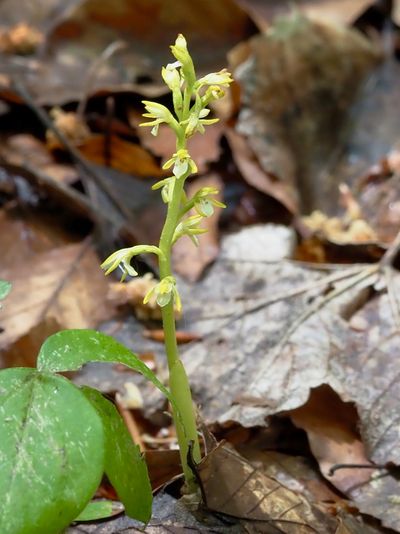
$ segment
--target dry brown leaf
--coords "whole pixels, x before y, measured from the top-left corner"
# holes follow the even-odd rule
[[[341,503],[342,499],[338,494],[333,491],[331,487],[319,472],[314,462],[309,459],[297,456],[292,456],[273,451],[249,448],[245,445],[238,450],[241,454],[266,475],[276,480],[286,487],[303,495],[311,502]]]
[[[255,32],[255,28],[249,17],[234,0],[199,0],[193,4],[178,0],[116,0],[111,3],[94,0],[74,0],[70,2],[60,2],[56,0],[22,0],[16,4],[14,0],[7,0],[0,4],[0,21],[13,24],[23,14],[46,30],[46,39],[39,58],[34,58],[27,64],[28,68],[22,70],[12,55],[7,58],[6,67],[11,71],[17,67],[22,78],[31,92],[41,104],[56,105],[79,100],[88,95],[117,91],[132,92],[152,98],[165,94],[167,90],[160,80],[160,68],[171,60],[167,47],[174,42],[178,33],[184,31],[187,38],[200,75],[220,69],[225,64],[226,54],[231,47]],[[122,39],[127,45],[109,58],[101,60],[103,52],[110,44]],[[16,100],[16,94],[6,90],[2,96],[11,100]]]
[[[200,226],[207,229],[207,233],[203,234],[199,236],[199,245],[196,247],[188,236],[184,236],[175,244],[172,255],[172,260],[175,271],[188,280],[192,282],[198,280],[208,265],[217,257],[219,250],[219,235],[218,225],[221,208],[215,207],[214,214],[210,217],[204,218]],[[189,198],[203,187],[214,187],[220,191],[220,195],[214,195],[215,199],[221,201],[223,184],[217,174],[213,173],[190,182],[187,189],[187,193]]]
[[[92,328],[101,321],[113,315],[113,307],[104,303],[108,283],[99,267],[100,261],[90,245],[85,242],[80,244],[70,245],[39,253],[27,261],[23,258],[8,269],[1,267],[0,276],[12,283],[13,289],[1,317],[0,347],[4,364],[8,366],[34,365],[37,351],[45,337],[60,329],[69,328]]]
[[[78,180],[78,174],[76,169],[71,165],[57,163],[44,143],[29,134],[17,134],[7,138],[0,146],[0,153],[7,163],[25,168],[26,167],[37,169],[58,182],[68,184],[72,184]]]
[[[125,140],[115,135],[108,136],[102,135],[92,135],[82,143],[78,147],[85,157],[96,164],[109,166],[121,172],[128,174],[132,174],[138,177],[162,178],[168,174],[157,163],[152,155],[139,145]]]
[[[151,450],[145,451],[146,464],[147,464],[149,470],[149,474],[153,490],[155,491],[182,472],[180,461],[179,451],[177,449],[173,450]]]
[[[44,41],[44,35],[37,29],[25,23],[22,22],[8,29],[2,29],[0,32],[0,52],[5,54],[28,55],[33,54],[36,50]]]
[[[355,20],[365,9],[371,5],[372,0],[301,0],[295,3],[296,8],[310,17],[331,22],[345,24],[349,24]],[[275,0],[240,0],[240,3],[252,17],[260,28],[264,29],[268,27],[275,16],[285,14],[293,8],[293,2],[290,0],[281,0],[278,2]]]
[[[303,223],[312,233],[319,233],[321,237],[333,242],[340,244],[371,242],[377,242],[378,238],[375,232],[366,220],[359,218],[352,220],[348,220],[337,217],[330,217],[318,210],[314,210],[309,216],[301,218]]]
[[[269,195],[281,202],[291,213],[297,213],[298,210],[297,199],[293,189],[286,183],[277,179],[276,177],[263,170],[245,139],[233,130],[227,130],[226,135],[232,152],[232,156],[237,166],[243,177],[249,185],[268,195]],[[282,162],[281,171],[284,175],[285,164],[286,163]]]
[[[302,3],[301,10],[309,17],[327,21],[350,25],[355,20],[374,2],[370,0],[326,0],[314,2],[316,0],[303,0]]]
[[[337,148],[343,144],[346,122],[350,109],[366,76],[376,65],[380,55],[374,46],[357,31],[326,23],[316,23],[296,13],[277,22],[269,31],[250,40],[251,56],[234,71],[235,78],[241,84],[243,104],[237,126],[239,133],[247,137],[250,146],[263,170],[270,175],[277,177],[299,194],[303,210],[318,208],[328,212],[334,205],[337,188],[337,176],[332,176],[327,172],[337,158]]]
[[[302,406],[288,413],[295,425],[306,431],[313,454],[319,464],[321,471],[334,486],[345,493],[354,487],[369,481],[373,470],[365,469],[345,469],[337,470],[332,477],[328,473],[334,464],[369,464],[365,449],[357,430],[358,420],[356,410],[352,404],[344,403],[332,389],[325,386],[311,390],[309,400]]]
[[[89,139],[91,135],[90,130],[83,118],[74,112],[66,112],[60,108],[56,107],[50,111],[50,115],[53,120],[54,124],[58,131],[74,145],[78,145]],[[46,139],[48,147],[51,150],[60,149],[62,145],[57,135],[51,130],[46,130]]]
[[[267,476],[260,470],[255,467],[228,445],[219,444],[209,455],[204,458],[198,467],[199,475],[201,479],[207,507],[215,511],[243,519],[261,521],[276,527],[283,533],[304,534],[315,532],[334,533],[336,527],[334,518],[324,515],[309,503],[305,497],[286,488],[274,479]]]
[[[365,217],[368,221],[382,242],[389,243],[396,237],[399,228],[400,212],[400,189],[399,185],[400,165],[400,152],[396,147],[384,158],[379,163],[372,166],[359,181],[358,188],[360,193],[359,198],[359,202]]]
[[[8,269],[12,270],[14,266],[24,263],[28,263],[39,253],[44,252],[71,242],[71,237],[60,224],[56,224],[54,220],[42,213],[40,218],[36,213],[26,210],[12,209],[10,210],[0,210],[0,238],[1,260],[0,268],[3,270]]]

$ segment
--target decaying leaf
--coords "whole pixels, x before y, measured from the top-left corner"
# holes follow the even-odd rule
[[[396,355],[399,338],[398,332],[396,295],[400,286],[400,275],[392,271],[387,281],[374,265],[347,267],[329,274],[321,273],[288,262],[270,263],[255,260],[246,262],[250,241],[243,238],[242,249],[238,244],[226,262],[223,253],[206,277],[192,292],[192,307],[188,315],[191,328],[203,333],[203,342],[192,346],[182,355],[196,396],[207,420],[223,422],[234,420],[247,427],[266,424],[267,416],[299,408],[307,402],[311,389],[327,384],[346,402],[354,403],[360,418],[359,429],[360,437],[353,433],[354,458],[361,459],[363,453],[368,461],[383,463],[390,461],[397,465],[400,461],[397,444],[400,439],[397,408],[400,400],[400,369]],[[394,504],[393,496],[398,483],[388,472],[356,488],[347,486],[348,493],[363,511],[372,513],[390,527],[399,528],[400,522],[399,507]],[[336,436],[341,443],[337,461],[342,461],[348,433]],[[223,271],[224,286],[216,288]],[[210,385],[207,376],[213,376],[214,384]],[[390,291],[385,290],[385,283],[389,284]],[[354,474],[350,478],[360,478]]]
[[[347,222],[337,217],[328,217],[323,213],[318,210],[314,210],[308,217],[303,217],[303,224],[314,233],[319,233],[323,237],[332,241],[343,244],[350,243],[357,243],[377,241],[377,235],[365,219],[358,218]]]
[[[166,172],[157,164],[154,157],[145,149],[138,144],[127,141],[115,135],[108,136],[100,135],[92,135],[78,146],[81,152],[86,158],[95,163],[101,165],[109,166],[123,173],[130,174],[140,177],[145,177],[154,179],[165,176]]]
[[[278,528],[278,532],[306,534],[310,532],[335,532],[335,520],[322,514],[319,510],[315,508],[302,496],[283,486],[274,479],[267,476],[242,457],[233,448],[220,444],[209,455],[205,457],[199,466],[199,472],[205,497],[206,505],[212,510],[242,519],[264,522]]]
[[[50,115],[53,120],[54,124],[58,131],[74,145],[80,144],[90,138],[90,131],[87,125],[79,115],[73,112],[66,112],[59,108],[55,107],[50,111]],[[61,147],[59,139],[52,130],[47,130],[46,135],[47,144],[50,150],[53,150]]]
[[[309,502],[321,503],[323,502],[332,504],[336,503],[340,504],[341,498],[326,482],[318,471],[313,461],[299,456],[293,456],[281,453],[257,448],[247,447],[245,446],[238,448],[239,452],[267,476],[276,480],[289,489],[296,492],[300,493],[307,498]]]
[[[263,169],[245,139],[232,129],[226,132],[227,138],[232,151],[232,156],[243,177],[247,182],[251,186],[266,194],[275,198],[280,202],[292,213],[296,213],[297,209],[297,198],[292,186],[284,181],[279,180]]]
[[[36,138],[29,134],[17,134],[7,138],[1,145],[0,149],[0,153],[6,162],[14,166],[34,168],[59,182],[70,184],[78,180],[78,171],[70,164],[57,163],[45,144]]]
[[[352,22],[371,4],[371,0],[298,0],[295,5],[298,10],[312,18],[319,20],[324,20],[331,22],[348,24]],[[293,8],[293,3],[289,0],[281,0],[277,2],[274,0],[241,0],[241,4],[252,17],[260,28],[264,29],[269,27],[271,22],[275,16],[285,14]]]
[[[379,55],[375,47],[356,31],[327,23],[313,22],[296,12],[290,17],[279,20],[265,33],[250,39],[250,57],[235,69],[234,76],[240,83],[243,94],[243,105],[239,115],[237,130],[245,137],[264,171],[297,189],[303,210],[318,208],[328,212],[333,206],[337,184],[327,171],[337,156],[336,152],[344,138],[344,126],[348,117],[350,107],[359,91],[366,76],[377,63]]]
[[[347,492],[357,486],[368,482],[373,471],[368,469],[345,469],[337,470],[331,477],[329,473],[331,468],[338,464],[359,464],[366,465],[370,463],[357,429],[358,421],[357,413],[353,405],[344,403],[340,399],[329,387],[322,386],[311,391],[309,399],[303,406],[289,412],[290,417],[295,424],[306,431],[312,452],[319,464],[322,472],[340,491]]]
[[[34,365],[37,351],[44,339],[53,332],[63,328],[81,328],[92,327],[113,314],[113,307],[104,301],[108,283],[99,267],[100,261],[90,245],[86,242],[82,244],[68,245],[37,254],[27,262],[22,258],[7,269],[1,268],[1,276],[11,281],[15,289],[10,296],[7,307],[2,314],[1,320],[0,347],[4,364],[13,365]]]
[[[37,29],[25,23],[19,23],[16,25],[8,29],[4,29],[0,31],[0,52],[4,54],[28,55],[33,54],[36,50],[44,41],[44,35]]]
[[[385,242],[391,242],[396,236],[398,231],[400,214],[400,191],[398,178],[400,174],[400,163],[399,150],[395,148],[376,164],[372,166],[358,182],[359,196],[359,201],[365,216],[376,233],[380,241]]]
[[[22,10],[45,29],[45,40],[41,48],[40,62],[36,57],[26,65],[27,74],[24,79],[29,89],[40,102],[49,105],[60,105],[66,102],[79,100],[98,91],[128,91],[151,97],[166,93],[166,88],[159,83],[160,68],[171,60],[167,48],[184,29],[200,74],[218,70],[225,62],[226,54],[231,47],[255,32],[254,24],[244,10],[233,0],[220,0],[217,4],[211,0],[200,0],[193,4],[174,0],[154,0],[150,3],[146,0],[117,0],[111,3],[92,0],[72,0],[67,3],[56,0],[24,2],[23,8],[18,4],[17,11],[14,3],[8,0],[0,5],[0,17],[2,21],[14,23],[20,20]],[[112,56],[112,61],[106,60],[99,63],[98,59],[110,43],[123,40],[126,46]],[[21,63],[10,55],[5,63],[11,71]],[[88,73],[94,64],[96,68],[88,89]],[[2,95],[15,101],[15,96],[8,91]]]

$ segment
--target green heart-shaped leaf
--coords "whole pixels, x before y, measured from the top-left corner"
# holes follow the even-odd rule
[[[33,369],[18,368],[2,370],[0,376],[0,534],[54,534],[59,532],[75,519],[92,497],[100,482],[104,464],[104,433],[101,420],[96,410],[79,389],[63,377],[39,372]]]
[[[138,356],[112,337],[98,331],[83,329],[81,330],[67,330],[59,332],[47,338],[40,350],[37,362],[37,369],[55,372],[61,372],[80,369],[85,363],[94,362],[121,363],[140,373],[150,381],[174,404],[169,391],[158,379],[150,369],[142,362]]]
[[[120,415],[114,405],[102,396],[98,391],[88,387],[82,387],[82,391],[92,403],[102,418],[106,441],[104,462],[105,472],[110,480],[125,508],[125,512],[131,517],[145,523],[150,520],[152,508],[152,491],[145,460],[140,451],[139,447],[135,445]]]

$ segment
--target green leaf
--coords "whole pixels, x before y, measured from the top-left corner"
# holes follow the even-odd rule
[[[114,515],[113,502],[106,500],[100,501],[93,501],[89,502],[83,511],[79,515],[75,520],[77,522],[90,521],[104,519]]]
[[[104,453],[104,433],[101,420],[92,405],[78,388],[63,377],[38,372],[34,369],[17,368],[0,371],[0,534],[54,534],[59,532],[75,519],[92,497],[100,482],[103,471]]]
[[[65,330],[52,335],[45,341],[40,350],[37,362],[37,369],[55,372],[62,372],[80,369],[85,363],[94,362],[121,363],[140,373],[150,381],[174,404],[169,391],[158,379],[152,371],[141,361],[137,355],[110,336],[94,330]]]
[[[105,450],[105,472],[116,491],[120,500],[124,505],[126,514],[132,518],[147,523],[151,517],[152,505],[152,491],[145,460],[140,451],[139,447],[133,443],[132,439],[120,415],[114,405],[102,396],[98,391],[88,387],[81,387],[83,392],[97,410],[102,419],[105,432],[106,443]]]
[[[11,283],[8,282],[0,279],[0,300],[4,299],[7,296],[11,289]]]

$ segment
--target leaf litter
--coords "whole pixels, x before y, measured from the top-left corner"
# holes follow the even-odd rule
[[[222,63],[208,48],[225,57],[231,46],[240,43],[229,55],[238,80],[228,107],[212,110],[224,119],[210,137],[193,148],[201,154],[199,181],[215,184],[234,205],[211,221],[211,239],[194,252],[183,243],[174,256],[185,310],[179,329],[188,344],[181,348],[202,418],[223,438],[235,440],[236,452],[228,443],[211,444],[197,472],[208,509],[195,518],[177,499],[173,484],[156,495],[153,518],[145,532],[185,531],[236,532],[385,532],[381,524],[400,532],[398,485],[398,439],[399,371],[396,361],[400,312],[397,264],[398,202],[397,124],[393,117],[399,66],[383,47],[352,29],[331,25],[331,13],[369,34],[383,12],[379,5],[363,11],[369,2],[340,0],[325,3],[303,2],[304,13],[314,12],[311,20],[298,13],[279,22],[270,30],[243,43],[256,27],[269,28],[271,12],[287,7],[247,0],[239,6],[226,1],[206,33],[220,27],[218,43],[211,38],[198,57]],[[153,79],[164,48],[160,33],[143,38],[143,25],[135,38],[138,49],[121,48],[108,58],[109,36],[119,39],[132,12],[123,0],[107,31],[100,27],[110,12],[90,2],[71,2],[67,9],[51,1],[32,21],[44,33],[20,25],[8,2],[9,36],[24,34],[31,49],[9,48],[2,60],[6,77],[1,94],[9,106],[0,115],[0,128],[6,132],[15,101],[27,103],[42,125],[5,135],[0,164],[1,225],[14,231],[2,232],[1,278],[12,280],[13,287],[1,316],[2,358],[17,366],[19,356],[34,364],[35,349],[46,335],[62,327],[96,326],[113,315],[118,301],[120,316],[100,326],[144,356],[150,355],[160,378],[164,378],[165,364],[156,315],[139,308],[134,288],[106,301],[108,286],[97,267],[98,257],[85,237],[95,225],[98,248],[106,250],[114,239],[155,241],[163,208],[141,180],[157,176],[159,162],[170,152],[167,138],[149,139],[136,129],[142,95],[163,96]],[[92,364],[77,374],[75,382],[94,386],[121,399],[138,384],[143,397],[135,408],[124,407],[127,422],[153,454],[152,485],[157,488],[180,472],[163,400],[135,374]],[[85,219],[85,230],[77,237],[26,227],[33,239],[21,241],[17,249],[11,245],[23,234],[21,227],[7,221],[9,204],[16,200],[41,214],[43,199]],[[139,532],[134,523],[123,516],[104,523],[69,528],[70,532]],[[71,135],[58,124],[49,131],[50,117],[37,104],[65,105],[73,125]],[[342,181],[348,184],[347,199],[356,202],[358,213],[352,220],[336,206]],[[204,0],[193,9],[184,7],[190,28],[209,16],[210,3]],[[310,240],[300,218],[306,208],[322,210]],[[244,221],[263,223],[272,204],[278,219],[292,225],[262,224],[237,230]],[[33,285],[42,292],[27,316],[21,315]],[[71,76],[71,71],[85,73],[92,57],[98,66],[94,78]],[[84,269],[75,253],[87,250],[92,259]],[[70,272],[75,269],[84,282],[69,283]],[[283,429],[289,433],[292,449],[284,450]],[[269,439],[252,446],[252,438],[265,432]],[[35,271],[49,282],[38,288]],[[349,136],[348,118],[354,118],[357,126]],[[142,263],[142,271],[151,277],[152,266]],[[45,21],[50,12],[57,15],[52,25]],[[47,129],[53,147],[43,144]],[[142,3],[138,2],[136,15],[144,13]],[[71,28],[83,30],[78,40]],[[98,21],[86,25],[92,13]],[[80,130],[85,132],[84,139],[75,139]],[[16,78],[16,65],[24,65]],[[220,239],[222,227],[230,231]],[[133,68],[122,71],[128,61]]]

